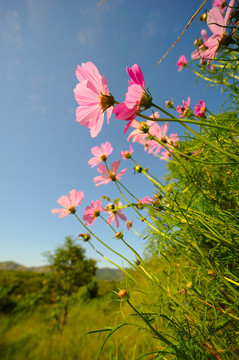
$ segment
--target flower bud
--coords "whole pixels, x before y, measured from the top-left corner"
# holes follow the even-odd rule
[[[202,46],[202,40],[200,37],[198,40],[197,38],[194,42],[194,45],[197,49],[201,44]]]
[[[132,228],[132,220],[126,222],[126,226],[128,230],[131,228]]]
[[[141,173],[143,169],[140,165],[136,165],[134,168],[134,171],[137,173]]]
[[[168,109],[173,107],[174,103],[173,105],[173,101],[171,101],[167,100],[166,102],[165,100],[165,104]]]
[[[89,241],[91,238],[90,234],[86,233],[82,233],[78,235],[78,238],[81,237],[84,239],[82,240],[86,242]]]
[[[115,237],[118,239],[122,239],[123,237],[123,233],[121,231],[117,231],[119,232],[115,233]]]
[[[127,290],[125,289],[121,289],[118,294],[119,297],[122,298],[123,298],[128,295]]]
[[[207,13],[203,13],[199,18],[200,21],[205,22],[206,22],[207,17]]]

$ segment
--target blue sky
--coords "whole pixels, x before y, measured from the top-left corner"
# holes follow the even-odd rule
[[[194,49],[193,43],[202,26],[197,17],[178,43],[159,66],[155,65],[176,39],[202,1],[194,0],[169,1],[165,0],[106,0],[100,7],[97,0],[20,0],[0,1],[0,45],[1,49],[0,66],[0,122],[1,150],[0,261],[15,261],[27,266],[45,265],[43,251],[52,251],[63,242],[66,235],[78,236],[83,230],[73,215],[62,219],[50,213],[52,208],[58,207],[56,200],[74,188],[84,192],[85,198],[77,213],[81,217],[85,207],[103,195],[119,197],[113,183],[96,188],[92,178],[98,175],[96,168],[91,169],[87,163],[91,156],[90,148],[110,140],[114,149],[108,163],[120,159],[119,151],[129,149],[127,135],[123,135],[124,122],[111,118],[109,127],[105,124],[97,138],[91,139],[89,130],[75,121],[76,102],[73,95],[73,90],[77,82],[75,75],[76,65],[91,60],[103,75],[107,77],[110,91],[118,101],[123,101],[129,80],[125,68],[137,63],[142,69],[147,84],[157,105],[164,106],[164,101],[173,97],[175,105],[181,104],[183,99],[191,96],[192,107],[203,98],[210,110],[219,111],[220,90],[213,89],[208,90],[201,80],[195,87],[196,77],[186,69],[178,73],[176,63],[180,55],[185,54],[188,59]],[[121,160],[120,170],[127,166],[128,170],[121,181],[140,198],[153,195],[153,187],[139,174],[134,175],[132,163]],[[159,178],[165,173],[165,162],[145,153],[140,145],[134,145],[135,158]],[[98,221],[92,228],[106,242],[129,258],[135,259],[113,236],[112,232]],[[146,242],[136,237],[132,231],[126,234],[126,240],[142,254]],[[108,266],[87,244],[83,244],[87,256],[97,259],[99,267]],[[93,241],[94,245],[107,256],[121,265],[121,261]],[[179,125],[170,124],[169,132],[183,133]],[[134,225],[137,230],[143,230],[142,224],[134,219]],[[133,214],[126,211],[127,219],[133,218]],[[210,0],[204,10],[212,8]],[[122,222],[120,229],[126,230]]]

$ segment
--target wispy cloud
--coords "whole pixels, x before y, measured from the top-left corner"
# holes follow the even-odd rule
[[[0,37],[1,44],[4,48],[6,46],[10,51],[10,49],[15,51],[13,52],[18,52],[22,50],[23,46],[23,42],[21,34],[20,20],[19,15],[16,11],[7,11],[1,16],[1,20]]]
[[[97,6],[96,0],[88,0],[87,3],[85,1],[83,6],[79,4],[79,9],[78,9],[81,22],[80,20],[79,25],[80,23],[79,29],[76,35],[76,40],[83,46],[94,46],[99,40],[103,38],[104,24],[105,19],[108,13],[110,12],[111,8],[110,3],[106,2],[100,6]]]
[[[146,42],[151,39],[155,36],[158,30],[158,26],[160,15],[158,12],[154,12],[154,13],[151,12],[148,16],[145,22],[142,27],[142,31],[141,40],[142,42]]]

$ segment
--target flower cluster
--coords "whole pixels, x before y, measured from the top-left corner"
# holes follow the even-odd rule
[[[193,52],[191,56],[193,60],[200,58],[201,62],[205,61],[209,64],[211,60],[215,58],[219,50],[224,44],[225,42],[229,42],[230,40],[226,33],[228,22],[230,18],[233,6],[234,6],[235,0],[231,0],[228,5],[224,18],[222,14],[225,9],[225,1],[219,0],[213,0],[213,7],[207,14],[207,24],[210,30],[213,34],[209,39],[205,30],[202,35],[204,41],[198,48],[198,49]]]

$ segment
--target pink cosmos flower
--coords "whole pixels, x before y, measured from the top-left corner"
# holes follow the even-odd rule
[[[154,200],[148,196],[146,196],[144,197],[140,200],[139,200],[138,204],[145,204],[145,205],[149,204]]]
[[[93,180],[97,187],[103,184],[107,184],[112,181],[121,180],[121,176],[128,170],[126,168],[122,170],[117,174],[116,173],[120,164],[120,160],[116,161],[115,160],[112,164],[110,172],[105,165],[101,164],[98,166],[97,171],[103,175],[99,176],[96,176]]]
[[[190,110],[190,100],[191,100],[189,96],[185,102],[183,99],[182,103],[183,101],[183,106],[179,105],[180,106],[177,106],[176,110],[179,114],[179,118],[181,118],[186,117],[188,113]]]
[[[124,120],[129,121],[124,130],[124,134],[127,131],[132,122],[136,118],[137,114],[141,107],[148,108],[151,106],[152,98],[150,95],[145,92],[145,84],[143,74],[141,68],[137,64],[133,64],[132,68],[125,68],[130,77],[132,81],[129,81],[129,85],[128,90],[125,97],[125,101],[115,106],[113,111],[114,111],[117,120]]]
[[[121,151],[120,155],[121,155],[124,160],[130,159],[133,152],[133,149],[131,145],[130,146],[130,151]]]
[[[134,204],[136,207],[137,208],[140,210],[141,210],[146,206],[150,204],[152,204],[150,203],[154,200],[153,199],[147,196],[145,196],[145,197],[138,201],[138,203]]]
[[[116,204],[113,204],[111,203],[107,205],[106,210],[103,211],[108,212],[106,213],[110,214],[107,220],[107,223],[110,224],[115,220],[115,226],[118,227],[119,227],[119,221],[118,216],[121,220],[125,221],[127,220],[126,216],[122,213],[123,211],[123,210],[119,208],[123,205],[122,204],[120,201]]]
[[[178,68],[179,66],[178,71],[180,71],[185,67],[188,62],[188,61],[185,56],[186,55],[181,55],[177,63]]]
[[[129,81],[129,86],[133,84],[138,84],[143,88],[145,88],[145,83],[143,74],[141,69],[138,64],[134,64],[131,68],[127,67],[126,70],[128,74],[132,81]]]
[[[164,143],[167,143],[167,138],[166,134],[168,130],[168,123],[164,123],[166,124],[160,126],[160,125],[156,123],[150,129],[150,135],[154,136],[159,140]],[[163,146],[155,140],[149,140],[147,143],[149,148],[148,153],[152,153],[154,150],[154,152],[155,157],[157,153],[159,153]]]
[[[160,160],[167,160],[171,155],[172,157],[172,153],[171,149],[170,151],[166,149],[163,151],[162,151]]]
[[[135,120],[133,120],[130,126],[136,129],[132,131],[128,137],[127,140],[128,141],[132,139],[133,142],[137,142],[143,144],[144,144],[147,138],[147,133],[153,123],[155,122],[148,120],[145,122],[140,122],[140,123]]]
[[[200,99],[199,104],[195,105],[194,110],[195,110],[195,114],[196,116],[201,118],[205,117],[206,106],[204,101],[202,99],[201,101]]]
[[[107,160],[108,156],[112,153],[113,149],[113,148],[110,143],[111,142],[101,143],[101,147],[96,146],[91,149],[91,153],[95,156],[89,160],[88,163],[92,167],[97,166],[100,162],[105,161]]]
[[[87,206],[84,211],[83,220],[86,221],[86,225],[89,226],[93,224],[93,223],[97,218],[102,210],[101,204],[98,199],[94,202],[95,201],[91,201],[91,206]]]
[[[208,60],[208,64],[210,64],[210,61],[215,58],[215,56],[226,35],[226,27],[232,11],[232,7],[234,6],[235,0],[231,0],[229,4],[224,19],[219,7],[214,7],[208,12],[207,17],[207,24],[209,28],[213,34],[206,42],[201,45],[198,49],[199,54],[202,60]]]
[[[175,133],[173,133],[168,136],[170,137],[167,137],[167,143],[172,146],[170,149],[168,149],[164,148],[164,149],[161,153],[161,155],[160,160],[167,159],[171,156],[174,150],[172,147],[175,147],[177,146],[177,142],[179,141],[178,135]]]
[[[62,206],[64,208],[56,208],[51,210],[52,214],[59,214],[59,217],[65,217],[70,214],[74,214],[76,211],[75,207],[79,206],[81,203],[84,197],[84,195],[82,191],[78,191],[78,192],[74,189],[69,192],[69,197],[65,195],[62,196],[57,200],[58,204]]]
[[[113,96],[109,94],[108,85],[107,79],[104,76],[100,75],[98,70],[95,65],[91,61],[86,63],[82,63],[82,66],[78,65],[76,72],[76,76],[79,81],[74,90],[75,99],[80,106],[76,110],[76,121],[80,122],[80,124],[89,128],[92,137],[96,137],[101,130],[103,124],[104,118],[104,113],[107,109],[107,121],[109,124],[109,119],[111,115],[113,110],[114,100]]]

